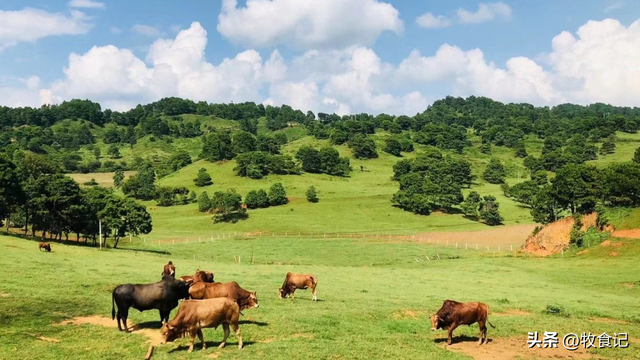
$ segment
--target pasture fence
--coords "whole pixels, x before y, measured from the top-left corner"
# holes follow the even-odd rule
[[[437,233],[413,234],[384,234],[341,232],[337,233],[289,231],[283,232],[258,231],[254,232],[227,232],[196,236],[184,236],[159,239],[152,239],[142,236],[137,240],[149,246],[165,248],[182,245],[204,243],[214,243],[224,240],[247,240],[263,238],[286,238],[305,239],[342,240],[348,239],[369,241],[374,243],[379,242],[411,242],[458,250],[462,252],[472,252],[484,257],[510,257],[527,256],[520,252],[524,243],[506,242],[470,241],[442,239]],[[435,259],[428,257],[422,258],[416,258],[416,261],[431,261]],[[240,258],[235,261],[240,263]],[[129,242],[133,241],[129,238]]]

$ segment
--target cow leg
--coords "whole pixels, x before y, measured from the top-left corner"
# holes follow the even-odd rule
[[[123,326],[125,332],[129,332],[129,329],[127,325],[128,311],[130,309],[123,309],[121,317]]]
[[[452,341],[452,335],[453,331],[457,328],[458,324],[454,322],[454,323],[451,324],[449,328],[447,342],[448,345],[451,345]]]
[[[190,345],[188,351],[190,353],[193,351],[195,339],[196,337],[196,331],[191,331],[189,332],[190,338]]]
[[[159,312],[161,321],[161,325],[164,325],[165,321],[165,312],[161,309],[159,309]]]
[[[480,339],[478,345],[482,345],[482,344],[487,342],[486,337],[487,329],[486,325],[484,321],[480,321],[482,322],[479,322],[480,335]]]
[[[317,301],[317,296],[315,284],[312,288],[313,301]]]
[[[232,326],[232,328],[238,340],[238,349],[242,349],[243,345],[243,341],[239,327],[237,323],[233,323]]]
[[[227,339],[230,333],[229,325],[228,323],[224,323],[222,324],[224,333],[223,339],[220,345],[219,346],[220,349],[225,347]]]
[[[198,329],[197,331],[197,335],[202,345],[202,350],[204,351],[206,348],[206,344],[204,340],[203,333],[201,329]]]

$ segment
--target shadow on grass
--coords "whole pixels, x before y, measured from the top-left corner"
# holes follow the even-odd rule
[[[452,345],[454,344],[466,342],[473,342],[477,343],[479,341],[479,337],[475,336],[468,336],[464,335],[456,336],[454,335],[452,338]],[[434,342],[438,344],[445,343],[446,345],[447,337],[446,339],[446,334],[445,332],[445,337],[435,339]],[[487,344],[492,342],[493,340],[489,338],[487,338],[486,342]]]
[[[209,351],[213,352],[220,349],[217,348],[221,343],[221,341],[205,341],[207,348],[205,351],[209,352]],[[185,341],[186,341],[186,345],[180,345],[172,349],[167,353],[182,352],[187,352],[189,347],[188,342],[188,336]],[[238,350],[237,347],[238,344],[237,339],[233,339],[233,333],[227,341],[224,349],[231,348]],[[200,342],[196,336],[196,340],[194,343],[194,353],[202,350],[202,346]],[[251,346],[256,343],[252,341],[243,341],[243,348],[246,348],[247,346]],[[232,340],[231,342],[228,340]]]
[[[159,321],[150,321],[146,322],[140,323],[129,327],[130,331],[135,331],[145,329],[159,329],[162,327],[162,323]]]
[[[267,322],[254,321],[250,320],[240,320],[239,323],[241,325],[245,325],[243,324],[250,325],[255,325],[259,327],[265,327],[269,325]]]

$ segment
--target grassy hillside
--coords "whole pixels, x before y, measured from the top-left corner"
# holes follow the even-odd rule
[[[595,251],[576,257],[542,259],[484,258],[462,256],[458,259],[415,263],[403,259],[418,253],[426,254],[439,250],[429,245],[379,243],[374,246],[361,246],[360,242],[325,241],[320,245],[297,239],[230,240],[189,249],[198,257],[180,251],[164,256],[142,252],[108,251],[53,244],[53,253],[39,253],[35,242],[0,236],[0,251],[5,254],[3,268],[7,273],[21,275],[6,277],[0,290],[0,337],[9,341],[0,342],[0,359],[50,359],[73,358],[110,359],[142,359],[148,347],[145,335],[119,333],[110,317],[111,290],[118,284],[156,282],[163,264],[170,260],[177,264],[177,275],[190,274],[197,268],[213,270],[218,281],[236,280],[246,289],[257,291],[261,308],[245,311],[240,325],[246,348],[238,352],[233,334],[224,350],[215,349],[222,336],[221,330],[203,330],[210,349],[186,354],[187,339],[155,348],[153,359],[203,359],[209,357],[228,359],[295,359],[312,357],[326,359],[416,358],[425,359],[469,359],[467,355],[455,351],[461,349],[476,351],[477,326],[461,327],[454,334],[463,337],[448,350],[442,348],[443,331],[431,332],[428,316],[437,310],[444,299],[486,302],[490,308],[490,321],[497,327],[488,331],[491,342],[483,351],[495,351],[495,358],[505,358],[501,351],[519,351],[520,357],[530,353],[526,346],[527,332],[538,331],[609,333],[629,332],[632,343],[628,349],[591,350],[591,354],[604,359],[637,359],[640,355],[636,334],[640,331],[640,313],[636,304],[640,289],[637,284],[639,243],[625,241],[617,250],[620,254],[616,259]],[[311,303],[309,291],[299,291],[294,301],[277,299],[277,289],[287,271],[314,273],[319,278],[318,293],[320,301]],[[159,313],[130,311],[130,321],[148,327],[147,333],[155,336]],[[79,316],[97,316],[96,320],[108,326],[58,324]],[[255,252],[256,265],[234,263],[232,254]],[[560,316],[544,314],[548,305],[563,309]],[[297,256],[303,258],[302,265],[295,265]]]

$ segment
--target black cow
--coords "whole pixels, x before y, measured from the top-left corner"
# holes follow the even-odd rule
[[[169,321],[170,311],[177,307],[179,299],[185,299],[189,297],[189,284],[169,276],[164,276],[160,282],[149,284],[125,284],[117,286],[113,291],[112,296],[112,319],[116,319],[116,313],[114,307],[114,302],[118,309],[117,314],[118,328],[122,332],[121,321],[124,327],[124,331],[128,331],[127,320],[129,308],[133,307],[141,312],[146,310],[159,309],[161,321],[163,323]]]

